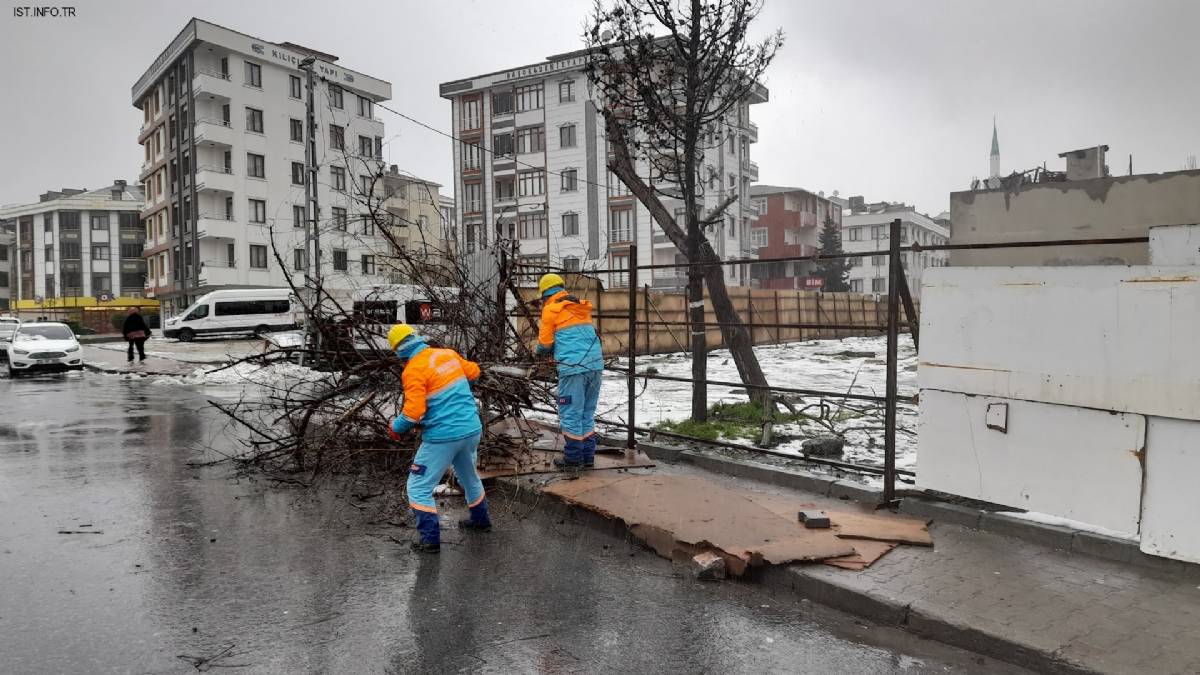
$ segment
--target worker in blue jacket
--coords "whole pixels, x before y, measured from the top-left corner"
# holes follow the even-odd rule
[[[407,485],[408,500],[416,518],[419,541],[413,543],[413,550],[424,553],[438,553],[440,549],[440,525],[433,491],[449,467],[453,466],[458,482],[463,488],[471,516],[458,524],[465,530],[490,531],[491,525],[485,491],[476,469],[477,449],[483,428],[469,383],[480,376],[480,367],[450,349],[432,348],[406,324],[396,324],[388,332],[389,346],[405,364],[402,375],[403,405],[401,414],[392,421],[388,434],[395,440],[418,425],[422,426],[421,444],[411,464]]]
[[[566,291],[564,281],[559,274],[546,274],[539,280],[539,290],[543,303],[537,348],[537,355],[553,355],[558,370],[558,404],[561,432],[564,438],[564,456],[553,461],[559,468],[576,469],[593,466],[596,447],[595,416],[600,391],[603,363],[600,339],[592,323],[590,302],[577,298]]]

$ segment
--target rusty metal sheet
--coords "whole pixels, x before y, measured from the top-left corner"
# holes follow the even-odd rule
[[[529,449],[513,456],[496,458],[495,464],[490,462],[479,469],[480,478],[486,479],[509,476],[555,473],[562,471],[551,464],[554,457],[560,457],[561,453],[551,450]],[[646,455],[640,453],[633,457],[628,457],[624,454],[596,454],[594,471],[649,467],[656,466]]]
[[[830,530],[809,530],[793,519],[787,519],[751,501],[743,494],[698,477],[653,475],[624,475],[617,477],[589,473],[574,480],[558,482],[542,488],[544,492],[610,517],[621,519],[658,552],[667,557],[695,553],[699,550],[716,549],[725,554],[730,573],[737,576],[748,566],[819,560],[855,554],[852,543],[838,537]]]
[[[922,518],[885,513],[849,510],[831,510],[806,501],[779,495],[750,492],[745,497],[780,516],[795,520],[799,511],[808,508],[824,508],[831,521],[833,531],[842,538],[872,540],[926,546],[933,546],[933,540],[927,528],[928,521]]]
[[[856,553],[848,556],[826,559],[821,563],[843,569],[854,570],[862,570],[873,564],[899,544],[869,540],[857,540],[852,542]]]

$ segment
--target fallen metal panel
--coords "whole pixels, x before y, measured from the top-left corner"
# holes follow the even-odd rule
[[[849,556],[827,559],[821,562],[827,565],[850,570],[862,570],[873,564],[898,545],[894,543],[881,541],[860,540],[852,542],[856,552]]]
[[[1148,419],[1146,459],[1146,484],[1142,510],[1141,533],[1141,550],[1146,553],[1200,564],[1200,529],[1197,525],[1197,516],[1200,512],[1200,492],[1197,488],[1197,479],[1200,475],[1200,422],[1152,417]]]
[[[919,414],[920,446],[917,479],[919,487],[1058,516],[1125,533],[1137,534],[1142,487],[1141,452],[1147,440],[1144,416],[1025,401],[1008,400],[933,390],[922,390]],[[998,402],[1008,403],[1006,432],[986,427],[988,404]]]
[[[926,271],[922,287],[920,388],[941,390],[1177,418],[1200,420],[1200,333],[1200,267],[1092,266],[1088,267],[984,268],[933,268]]]
[[[933,546],[933,540],[927,528],[928,520],[916,517],[871,511],[846,509],[824,509],[811,503],[782,495],[752,492],[745,494],[746,498],[788,520],[797,521],[798,510],[807,509],[820,509],[825,511],[831,520],[833,532],[842,538],[883,541],[923,546]]]
[[[510,476],[556,473],[563,471],[552,464],[553,458],[562,456],[561,452],[549,450],[529,449],[512,456],[496,457],[479,470],[480,478],[487,479]],[[596,454],[594,471],[651,467],[656,465],[645,455],[640,453],[633,457],[629,457],[623,454]]]

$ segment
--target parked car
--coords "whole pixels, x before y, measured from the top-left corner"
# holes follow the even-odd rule
[[[28,372],[41,371],[51,371],[80,370],[84,367],[80,346],[75,335],[66,324],[55,322],[29,323],[20,325],[6,346],[9,376],[14,377]]]
[[[20,320],[14,317],[4,316],[0,318],[0,360],[7,360],[7,345],[11,340],[13,335],[21,324]]]
[[[264,289],[228,290],[213,291],[199,298],[180,315],[166,320],[162,332],[165,337],[188,342],[199,336],[240,335],[262,335],[270,332],[295,329],[299,324],[297,304],[293,302],[290,289]]]

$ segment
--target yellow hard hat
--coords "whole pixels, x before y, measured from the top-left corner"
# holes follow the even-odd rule
[[[390,349],[394,351],[402,340],[410,336],[415,332],[409,324],[399,323],[394,325],[390,328],[387,336]]]
[[[558,286],[565,286],[565,283],[563,279],[560,275],[553,273],[549,273],[541,276],[539,283],[539,294],[543,294],[549,289]]]

